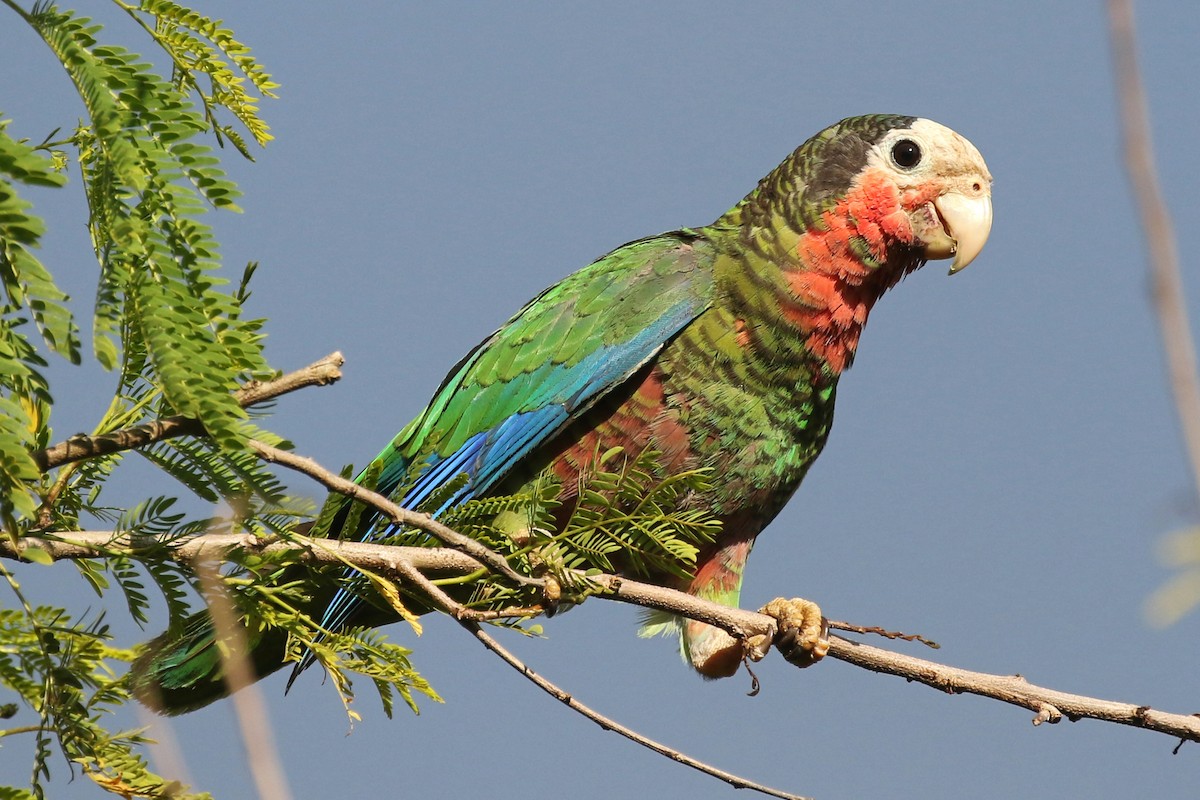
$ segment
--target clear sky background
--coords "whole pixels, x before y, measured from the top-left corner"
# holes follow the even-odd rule
[[[249,259],[262,261],[251,311],[270,318],[269,356],[280,369],[294,369],[338,348],[348,357],[344,381],[282,400],[272,426],[328,467],[365,463],[424,403],[450,365],[537,291],[629,239],[716,218],[803,140],[841,117],[875,111],[930,116],[976,143],[994,174],[995,223],[988,248],[966,272],[951,279],[937,262],[900,285],[875,308],[854,367],[843,379],[832,439],[795,499],[759,540],[747,571],[743,605],[754,608],[778,594],[812,597],[833,617],[922,633],[943,643],[942,651],[895,645],[960,667],[1024,675],[1037,684],[1184,713],[1200,711],[1199,613],[1163,631],[1147,624],[1143,601],[1171,575],[1154,554],[1162,535],[1197,521],[1198,510],[1174,418],[1149,298],[1144,250],[1120,156],[1104,4],[1096,2],[914,3],[242,3],[203,1],[199,7],[228,21],[283,86],[264,112],[278,138],[251,166],[228,161],[246,194],[243,215],[213,215],[233,275]],[[763,691],[751,699],[746,676],[706,684],[682,665],[670,643],[638,640],[633,609],[596,600],[546,624],[547,640],[504,639],[536,669],[610,716],[716,766],[816,798],[1194,797],[1200,750],[1148,732],[1090,721],[1032,728],[1030,712],[975,697],[954,697],[831,661],[801,673],[774,656],[757,667]],[[262,684],[294,797],[734,797],[734,790],[608,734],[543,695],[446,620],[431,620],[420,641],[399,625],[389,633],[416,648],[415,662],[448,702],[387,721],[364,681],[352,735],[334,691],[311,669],[286,698],[281,674]],[[1177,227],[1192,312],[1199,316],[1200,186],[1200,14],[1187,3],[1139,3],[1138,20],[1161,174]],[[68,81],[32,33],[6,14],[0,24],[0,71],[9,76],[0,103],[16,135],[37,138],[83,113]],[[194,783],[223,799],[253,796],[229,703],[171,722]],[[86,316],[95,281],[74,180],[71,197],[36,196],[52,228],[44,255]],[[113,379],[88,370],[56,385],[55,430],[63,436],[92,426]],[[71,566],[19,574],[46,601],[95,607]],[[0,749],[0,778],[16,782],[29,773],[29,744],[13,740]],[[53,797],[100,797],[56,761]],[[129,497],[174,490],[153,476]],[[145,53],[150,48],[123,22],[119,38]]]

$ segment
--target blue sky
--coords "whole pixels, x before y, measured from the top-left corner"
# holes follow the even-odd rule
[[[252,311],[270,318],[269,356],[280,369],[296,368],[338,348],[348,357],[344,381],[282,400],[272,423],[304,453],[331,467],[367,461],[422,406],[449,366],[538,290],[631,238],[713,220],[808,136],[843,116],[877,111],[929,116],[976,143],[995,177],[992,240],[973,266],[951,279],[938,263],[909,278],[877,306],[841,392],[830,445],[790,505],[759,540],[747,573],[743,604],[754,608],[778,594],[812,597],[833,617],[922,633],[943,643],[937,659],[970,669],[1021,674],[1044,686],[1188,713],[1200,709],[1195,656],[1200,614],[1162,631],[1146,623],[1144,599],[1170,575],[1154,554],[1162,535],[1197,521],[1197,505],[1174,418],[1148,294],[1144,251],[1120,155],[1103,3],[717,4],[713,3],[315,4],[204,2],[246,40],[283,87],[264,112],[278,138],[253,164],[228,163],[245,192],[243,215],[213,215],[232,272],[249,259],[261,261]],[[951,697],[832,661],[800,673],[774,657],[758,667],[763,692],[749,699],[747,678],[704,683],[684,667],[668,643],[637,640],[632,609],[596,600],[546,624],[547,639],[508,642],[533,667],[608,715],[716,766],[823,800],[883,796],[945,798],[1192,796],[1197,750],[1150,733],[1089,721],[1031,728],[1029,712],[978,698]],[[294,796],[533,797],[731,797],[733,790],[606,734],[543,695],[446,621],[432,620],[420,641],[393,627],[448,703],[387,721],[364,685],[352,735],[335,695],[314,669],[284,698],[281,675],[262,684]],[[1200,312],[1193,254],[1200,251],[1198,95],[1200,15],[1182,3],[1139,3],[1138,19],[1159,164],[1177,229],[1192,313]],[[21,76],[0,101],[16,135],[38,138],[82,113],[65,77],[31,32],[5,24],[0,69]],[[229,704],[222,704],[171,723],[195,784],[227,799],[252,796]],[[86,315],[94,281],[78,197],[37,196],[51,227],[45,258]],[[91,426],[112,379],[92,369],[56,385],[55,428],[64,435]],[[70,567],[20,576],[48,600],[94,604]],[[14,741],[0,750],[0,776],[26,775],[29,751]],[[98,798],[86,784],[55,781],[54,797]],[[132,495],[168,490],[150,476]],[[118,39],[147,50],[126,24]]]

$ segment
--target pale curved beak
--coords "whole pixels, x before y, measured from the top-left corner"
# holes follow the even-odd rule
[[[987,241],[992,223],[992,206],[990,192],[984,189],[971,196],[957,191],[950,191],[934,199],[933,203],[947,233],[954,240],[953,248],[947,257],[952,254],[954,259],[948,273],[953,274],[968,266],[979,254]]]

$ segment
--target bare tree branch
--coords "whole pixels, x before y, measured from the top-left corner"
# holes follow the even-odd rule
[[[1197,357],[1185,303],[1177,244],[1169,210],[1163,197],[1154,161],[1148,105],[1138,67],[1136,36],[1132,0],[1109,0],[1111,41],[1114,54],[1121,125],[1124,137],[1126,165],[1135,195],[1148,250],[1154,305],[1158,317],[1170,382],[1198,496],[1200,492],[1200,376],[1197,371]]]
[[[309,365],[268,382],[253,382],[244,386],[234,394],[242,408],[252,407],[300,389],[312,386],[325,386],[338,381],[342,376],[340,368],[346,361],[340,351],[336,351]]]
[[[445,609],[489,649],[544,690],[591,720],[655,751],[735,785],[786,798],[795,797],[736,777],[694,760],[607,719],[535,673],[480,628],[477,615],[457,603],[429,580],[429,575],[462,575],[485,569],[521,584],[538,585],[543,581],[517,573],[500,554],[424,514],[405,509],[382,496],[329,471],[311,460],[251,439],[249,446],[262,459],[304,473],[330,489],[373,507],[398,525],[419,528],[447,546],[440,548],[400,547],[290,535],[287,539],[258,538],[247,534],[207,534],[171,542],[104,531],[81,531],[12,540],[0,538],[0,557],[20,559],[25,551],[35,547],[53,559],[95,558],[113,554],[146,555],[167,549],[172,559],[187,563],[223,558],[230,547],[262,552],[296,551],[313,563],[347,563],[405,582]],[[833,636],[828,656],[863,668],[921,683],[951,694],[970,693],[1033,710],[1035,724],[1089,718],[1128,725],[1200,743],[1199,716],[1157,711],[1149,707],[1092,698],[1036,686],[1018,675],[997,675],[960,669]],[[720,627],[744,642],[773,641],[778,633],[774,617],[709,602],[682,592],[613,575],[588,575],[587,580],[603,589],[597,596],[681,615]],[[94,439],[79,436],[36,455],[45,469],[96,455],[137,446],[184,433],[203,434],[193,420],[168,419]],[[310,367],[268,383],[246,387],[237,394],[242,405],[257,404],[304,386],[325,384],[340,376],[341,355],[335,353]],[[1200,445],[1195,452],[1200,466]]]
[[[966,670],[833,636],[828,656],[862,668],[918,682],[950,694],[972,693],[1034,711],[1034,724],[1086,718],[1123,724],[1200,743],[1200,716],[1159,711],[1146,706],[1076,695],[1038,686],[1019,676],[992,674]],[[296,550],[315,563],[351,563],[403,582],[406,568],[424,574],[469,574],[485,565],[462,552],[444,548],[414,548],[296,537],[293,542],[263,540],[247,535],[205,535],[168,545],[172,557],[183,562],[212,557],[229,547],[244,547],[265,552]],[[676,590],[611,575],[588,576],[605,591],[595,596],[678,614],[717,626],[746,642],[762,636],[775,638],[775,618],[755,612],[723,606]],[[27,547],[37,547],[54,559],[102,557],[112,551],[136,555],[146,552],[148,541],[116,537],[110,532],[89,531],[57,534],[53,537],[26,537],[16,544],[0,538],[0,557],[17,558]],[[155,541],[152,546],[161,549],[163,543]],[[362,500],[372,502],[368,494]]]
[[[1031,684],[1022,675],[997,675],[956,668],[833,636],[829,656],[863,668],[918,682],[950,694],[969,693],[997,700],[1034,711],[1033,724],[1057,723],[1064,717],[1072,721],[1087,718],[1127,725],[1200,743],[1200,716],[1158,711],[1148,706],[1105,700],[1063,692]]]
[[[15,546],[10,539],[0,537],[0,557],[21,558],[28,548],[38,548],[49,554],[53,560],[104,558],[116,553],[134,556],[143,556],[167,548],[172,559],[182,563],[192,563],[205,558],[220,560],[229,549],[238,548],[267,555],[298,550],[311,563],[336,563],[343,559],[369,570],[387,572],[397,556],[426,573],[446,572],[464,574],[484,568],[480,562],[463,553],[445,548],[390,547],[358,542],[306,537],[294,535],[287,540],[258,537],[251,534],[207,534],[167,541],[155,537],[125,534],[112,531],[75,531],[20,538]]]
[[[146,446],[160,440],[188,435],[201,436],[206,434],[198,420],[184,416],[172,416],[95,437],[76,435],[47,449],[34,452],[32,456],[41,471],[45,472],[65,464]],[[341,379],[340,367],[345,361],[340,352],[335,352],[306,367],[271,381],[251,383],[236,392],[235,397],[243,408],[254,406],[307,386],[327,385]]]

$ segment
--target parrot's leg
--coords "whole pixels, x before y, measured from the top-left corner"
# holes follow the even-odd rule
[[[738,606],[744,568],[759,526],[744,526],[730,525],[726,528],[736,532],[728,535],[716,548],[699,557],[695,576],[688,589],[689,594],[734,608]],[[747,654],[747,647],[743,642],[720,628],[691,619],[683,621],[682,638],[684,656],[703,677],[710,678],[730,677],[737,672]]]
[[[799,667],[807,667],[821,660],[828,652],[830,646],[827,623],[816,603],[799,598],[776,598],[761,608],[759,612],[777,619],[777,631],[773,643],[783,656],[791,663]],[[765,656],[765,647],[759,657]],[[749,653],[753,659],[756,653]]]

